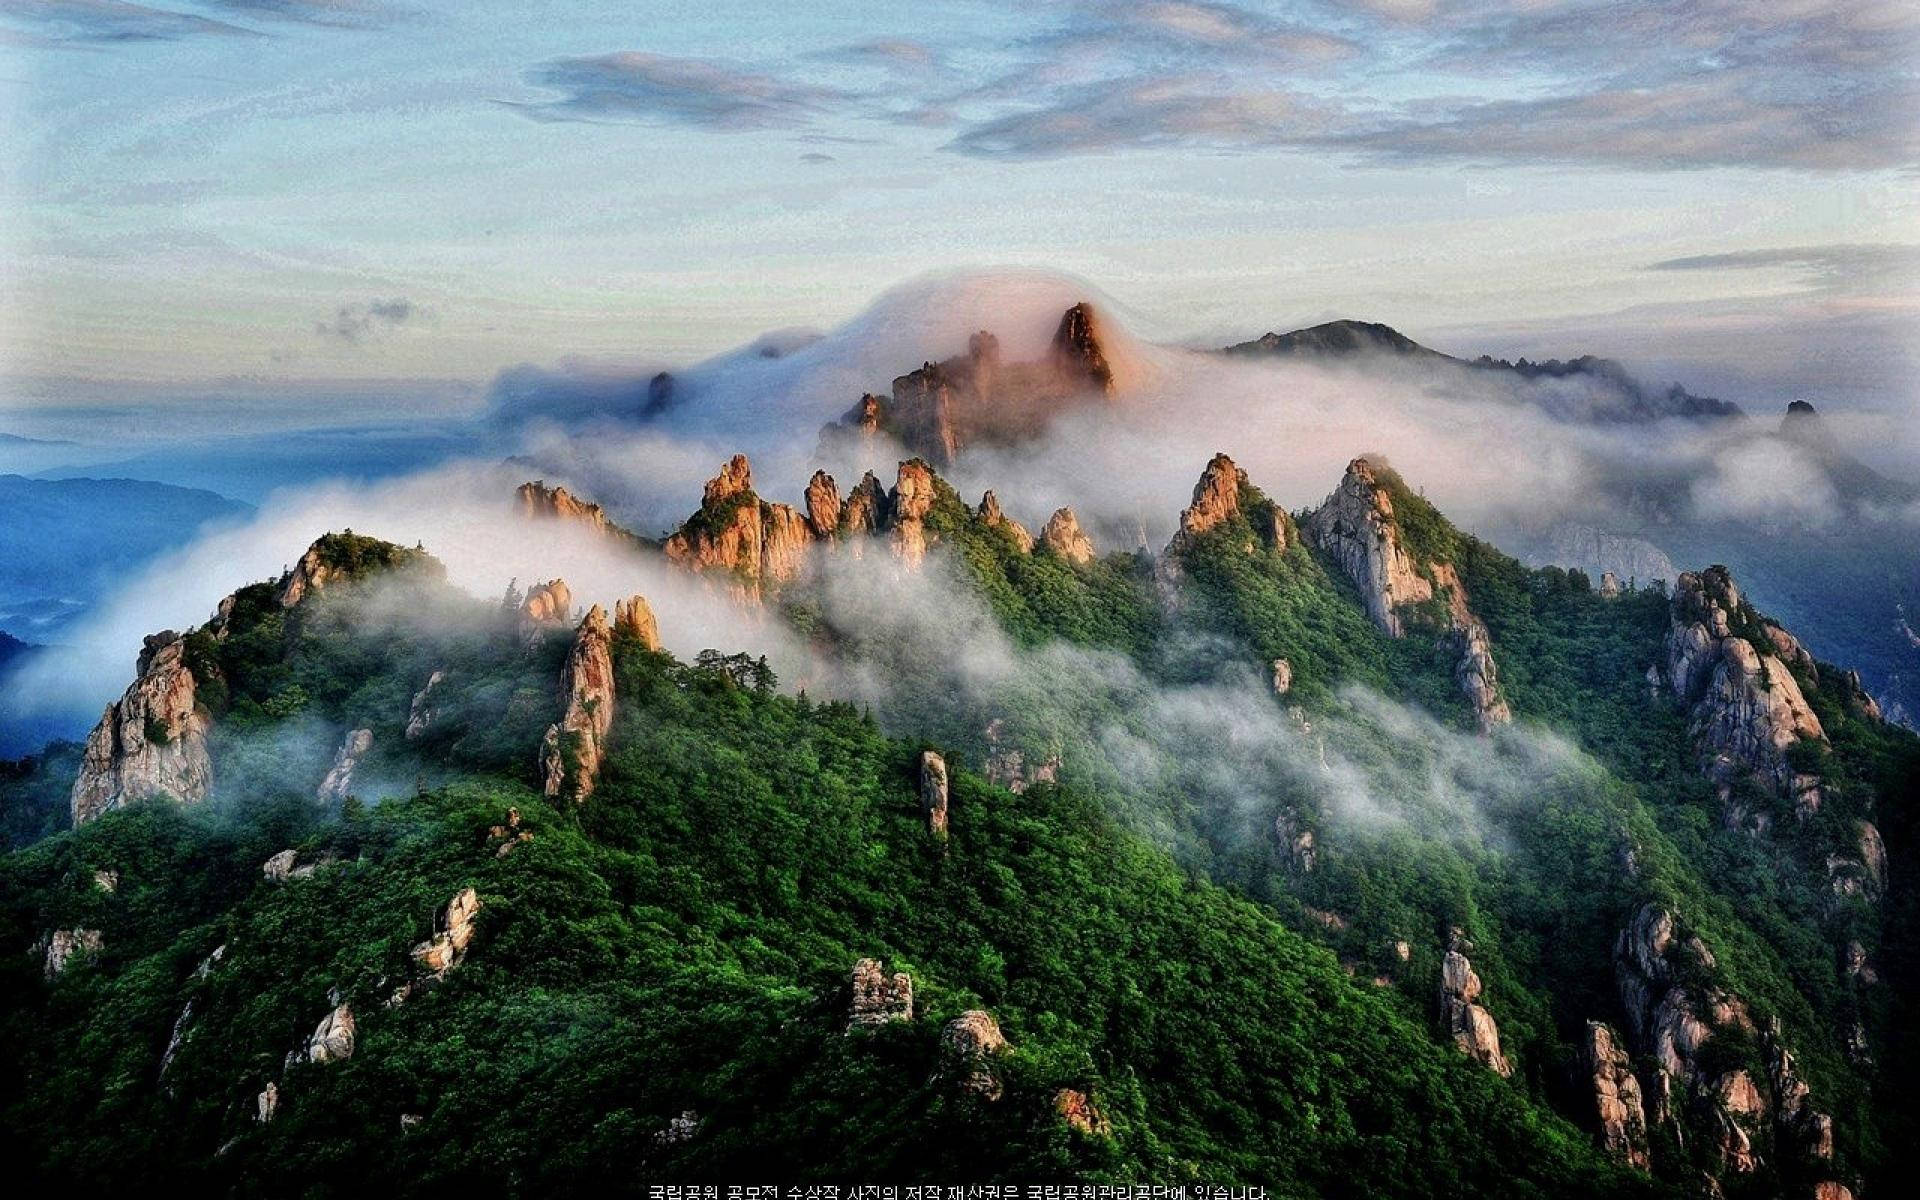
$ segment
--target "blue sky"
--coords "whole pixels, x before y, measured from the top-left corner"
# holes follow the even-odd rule
[[[1614,354],[1705,385],[1793,395],[1826,379],[1845,404],[1912,405],[1920,206],[1920,9],[1908,3],[1704,0],[1293,3],[442,3],[437,0],[5,0],[0,5],[0,264],[1,406],[104,382],[161,393],[231,381],[297,390],[385,380],[485,381],[510,364],[582,357],[685,362],[782,326],[837,324],[891,284],[932,269],[1014,264],[1072,272],[1116,297],[1148,336],[1219,342],[1343,314],[1387,321],[1451,350]]]

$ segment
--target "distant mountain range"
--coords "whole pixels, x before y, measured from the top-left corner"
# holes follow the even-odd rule
[[[1282,334],[1270,332],[1256,339],[1224,347],[1222,353],[1245,357],[1323,358],[1366,355],[1389,356],[1416,360],[1425,365],[1449,364],[1467,370],[1505,372],[1526,380],[1564,380],[1583,389],[1590,403],[1563,411],[1550,404],[1556,415],[1611,421],[1632,421],[1677,417],[1696,419],[1738,418],[1745,415],[1737,403],[1694,395],[1676,382],[1662,389],[1646,385],[1616,361],[1587,354],[1567,361],[1555,359],[1535,363],[1524,358],[1512,361],[1484,356],[1467,361],[1421,345],[1385,324],[1342,319]]]

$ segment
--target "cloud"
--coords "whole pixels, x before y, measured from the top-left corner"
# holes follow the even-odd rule
[[[1282,91],[1238,92],[1210,89],[1205,81],[1156,80],[1125,87],[1089,85],[1048,106],[974,124],[958,134],[945,148],[968,156],[1019,159],[1038,159],[1143,147],[1176,145],[1226,149],[1303,145],[1327,124],[1328,116],[1302,97]]]
[[[741,66],[711,60],[627,51],[595,56],[556,59],[528,72],[529,83],[561,93],[556,100],[514,106],[530,117],[543,120],[636,120],[688,125],[717,131],[738,132],[805,126],[830,108],[850,100],[848,92],[755,72]]]
[[[1855,294],[1883,286],[1911,287],[1920,281],[1920,244],[1828,244],[1694,255],[1658,261],[1644,269],[1658,271],[1786,270],[1796,273],[1808,287],[1823,291],[1842,291]]]
[[[375,299],[367,302],[340,306],[330,319],[315,323],[315,333],[323,338],[336,339],[351,345],[358,345],[425,317],[425,312],[404,296],[389,299]]]
[[[11,0],[0,18],[29,26],[37,36],[51,43],[117,43],[170,40],[197,35],[249,35],[252,31],[214,19],[118,0]]]
[[[212,0],[213,6],[243,15],[272,18],[323,26],[363,28],[382,24],[402,10],[382,0]]]

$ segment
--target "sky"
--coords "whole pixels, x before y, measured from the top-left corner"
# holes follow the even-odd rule
[[[1134,333],[1181,344],[1218,344],[1340,316],[1382,320],[1452,353],[1609,354],[1698,390],[1766,405],[1796,395],[1888,412],[1914,408],[1920,303],[1920,7],[1901,0],[1504,0],[1362,0],[1314,3],[757,3],[359,0],[0,0],[0,412],[60,403],[221,404],[221,397],[304,396],[357,412],[480,405],[489,380],[518,363],[695,361],[784,326],[834,327],[903,279],[965,267],[1032,266],[1080,277],[1123,306]]]

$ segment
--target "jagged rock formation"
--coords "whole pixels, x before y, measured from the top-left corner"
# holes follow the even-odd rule
[[[852,996],[848,1029],[871,1028],[912,1019],[913,997],[912,978],[902,971],[888,977],[878,959],[864,958],[857,961],[852,971]]]
[[[927,463],[917,458],[899,464],[896,484],[888,498],[888,511],[892,522],[894,552],[909,566],[918,566],[924,559],[928,544],[924,521],[937,498],[933,472]]]
[[[413,947],[411,953],[412,959],[436,979],[443,978],[462,961],[475,932],[475,918],[482,906],[475,888],[468,887],[456,894],[437,917],[436,932],[432,938]]]
[[[1646,1118],[1640,1085],[1631,1069],[1629,1056],[1611,1027],[1600,1021],[1588,1021],[1583,1060],[1591,1082],[1602,1146],[1617,1160],[1642,1170],[1649,1170],[1651,1165]]]
[[[1274,835],[1281,847],[1288,855],[1291,866],[1297,872],[1303,874],[1311,873],[1317,864],[1317,840],[1314,831],[1303,823],[1298,813],[1290,808],[1283,808],[1274,819]]]
[[[736,593],[745,598],[758,598],[764,588],[794,579],[804,567],[807,548],[816,535],[810,518],[789,506],[765,502],[753,490],[750,463],[744,455],[735,455],[705,487],[701,509],[664,543],[667,558],[697,571],[718,571],[732,574]]]
[[[309,595],[319,591],[346,573],[328,561],[320,543],[317,541],[307,549],[282,582],[279,602],[283,608],[292,608],[304,601]]]
[[[1003,1092],[1003,1086],[994,1069],[992,1058],[1006,1049],[1008,1044],[994,1017],[984,1010],[968,1010],[947,1023],[942,1029],[941,1044],[948,1071],[957,1079],[961,1089],[988,1101],[999,1100]]]
[[[931,362],[893,380],[889,396],[864,395],[839,421],[822,432],[823,441],[849,437],[869,438],[882,431],[890,433],[911,453],[940,468],[948,467],[966,446],[983,442],[1008,443],[1039,434],[1059,410],[1112,395],[1118,387],[1114,367],[1103,340],[1099,315],[1090,305],[1080,302],[1064,313],[1046,355],[1032,362],[1008,362],[1003,359],[998,338],[986,330],[971,335],[966,353],[937,363]]]
[[[889,511],[886,490],[871,471],[865,473],[860,481],[848,495],[840,516],[840,530],[847,535],[870,535],[884,528],[888,521]],[[857,554],[860,543],[856,540],[852,543]]]
[[[1247,474],[1223,453],[1218,453],[1208,463],[1194,489],[1191,504],[1180,515],[1180,528],[1165,550],[1169,556],[1178,554],[1191,545],[1195,539],[1238,515],[1240,511],[1240,493],[1248,484]]]
[[[985,492],[976,513],[984,524],[991,528],[1002,530],[1011,538],[1022,553],[1030,553],[1036,544],[1033,535],[1023,525],[1004,514],[994,492],[990,490]]]
[[[279,1090],[275,1082],[269,1081],[265,1088],[256,1096],[255,1120],[261,1124],[271,1123],[277,1113],[280,1104]]]
[[[1412,555],[1404,548],[1395,519],[1392,499],[1378,481],[1374,466],[1366,457],[1352,460],[1338,489],[1304,521],[1303,533],[1315,545],[1333,557],[1360,592],[1371,620],[1392,638],[1405,632],[1399,610],[1403,605],[1425,602],[1433,597],[1433,585],[1417,571]]]
[[[488,845],[494,849],[496,858],[506,858],[518,846],[533,840],[533,832],[521,829],[521,817],[517,807],[509,807],[505,824],[489,827]]]
[[[316,799],[323,804],[337,804],[345,800],[350,793],[354,772],[360,761],[371,749],[373,735],[371,729],[358,729],[349,732],[343,741],[329,770],[317,790]]]
[[[542,741],[541,760],[544,794],[552,799],[568,793],[577,801],[586,799],[593,791],[605,752],[605,742],[613,720],[614,688],[610,630],[603,609],[594,604],[578,628],[560,680],[567,704],[561,721],[550,727]]]
[[[1758,621],[1723,566],[1681,575],[1671,600],[1664,677],[1675,696],[1690,709],[1690,730],[1705,755],[1707,771],[1720,787],[1723,802],[1730,800],[1733,782],[1744,775],[1779,795],[1790,796],[1803,816],[1818,810],[1822,801],[1818,776],[1797,772],[1787,754],[1800,740],[1826,741],[1825,732],[1781,654],[1809,669],[1813,660],[1784,629]],[[1729,809],[1729,819],[1739,824],[1746,816]],[[1765,638],[1766,649],[1756,648],[1755,638]],[[1755,828],[1765,828],[1763,815]]]
[[[661,647],[657,621],[649,603],[642,595],[636,594],[626,600],[616,601],[613,628],[616,634],[637,639],[648,651],[658,651]]]
[[[298,855],[295,849],[287,849],[273,855],[264,863],[262,868],[264,879],[273,882],[283,882],[289,879]]]
[[[444,670],[434,670],[420,691],[413,696],[409,708],[409,713],[404,735],[409,742],[424,736],[431,726],[436,715],[432,699],[434,691],[447,678]]]
[[[935,751],[927,750],[920,755],[918,774],[918,786],[920,802],[931,834],[944,839],[948,832],[949,783],[947,767],[943,757]]]
[[[563,485],[548,489],[542,479],[521,484],[516,490],[516,510],[521,517],[532,520],[561,520],[579,523],[604,534],[614,527],[601,506],[573,495]]]
[[[1091,540],[1082,529],[1071,507],[1062,507],[1055,512],[1045,526],[1041,540],[1044,546],[1076,566],[1090,563],[1095,556],[1095,549]]]
[[[71,794],[70,807],[75,827],[128,802],[165,794],[187,802],[205,799],[212,782],[212,765],[206,745],[212,718],[197,701],[196,680],[185,659],[186,643],[169,631],[148,637],[138,664],[138,676],[119,701],[108,706],[86,743],[81,769]]]
[[[1054,1111],[1068,1126],[1083,1134],[1101,1137],[1111,1136],[1113,1132],[1111,1122],[1086,1094],[1074,1089],[1064,1088],[1055,1093],[1053,1105]]]
[[[1456,948],[1447,950],[1443,960],[1440,983],[1440,1006],[1443,1028],[1460,1050],[1505,1078],[1510,1076],[1513,1070],[1501,1051],[1497,1025],[1490,1012],[1478,1002],[1483,987],[1467,956]]]
[[[1615,572],[1609,570],[1602,572],[1599,590],[1600,597],[1609,599],[1616,598],[1621,594],[1621,587],[1619,579]]]
[[[96,889],[108,894],[117,893],[120,881],[119,873],[111,869],[96,869],[93,874],[93,884]]]
[[[823,470],[817,470],[809,481],[805,498],[808,525],[813,536],[818,539],[825,540],[834,536],[840,528],[843,505],[834,479]]]
[[[96,954],[102,950],[104,944],[101,930],[75,929],[54,930],[44,939],[43,976],[50,981],[58,977],[76,956]]]
[[[1284,658],[1273,659],[1272,667],[1271,686],[1276,697],[1283,697],[1291,691],[1293,677],[1293,669],[1289,660]]]
[[[349,1004],[342,1001],[322,1019],[306,1043],[305,1056],[311,1063],[322,1064],[344,1061],[352,1056],[355,1048],[356,1028],[354,1015]]]
[[[573,598],[570,589],[563,579],[555,579],[529,588],[520,607],[523,625],[532,628],[570,621],[573,608]]]
[[[1443,594],[1447,605],[1447,637],[1456,660],[1455,682],[1472,708],[1482,732],[1511,721],[1511,710],[1502,695],[1487,628],[1470,610],[1465,589],[1453,565],[1445,562],[1418,563],[1402,538],[1391,495],[1381,478],[1384,470],[1363,457],[1350,462],[1339,488],[1304,522],[1303,535],[1332,557],[1359,591],[1371,619],[1384,633],[1397,638],[1406,633],[1403,606],[1423,604]]]

